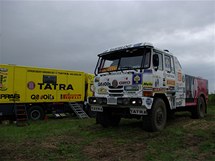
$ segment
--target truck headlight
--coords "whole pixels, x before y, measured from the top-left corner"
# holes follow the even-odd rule
[[[97,99],[94,97],[89,97],[89,103],[92,104],[97,104]]]
[[[136,91],[139,91],[139,86],[137,85],[127,85],[129,86],[124,86],[124,90],[127,91],[134,91],[132,92]]]

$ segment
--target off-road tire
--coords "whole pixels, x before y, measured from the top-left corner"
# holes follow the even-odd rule
[[[110,123],[109,116],[108,118],[108,113],[104,112],[97,112],[96,115],[96,123],[100,124],[105,128],[109,127]]]
[[[120,122],[121,118],[122,117],[115,115],[111,115],[113,116],[109,116],[111,117],[110,120],[110,125],[114,127],[118,126]]]
[[[192,118],[197,119],[204,118],[204,117],[206,113],[206,105],[204,100],[203,97],[199,96],[201,97],[198,97],[198,101],[197,106],[193,108],[191,112],[192,116]]]
[[[148,111],[148,115],[143,117],[143,128],[148,131],[154,132],[163,130],[166,124],[167,118],[167,111],[166,106],[163,100],[159,98],[155,98],[152,106],[151,110]]]

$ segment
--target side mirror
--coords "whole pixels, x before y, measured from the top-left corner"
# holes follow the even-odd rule
[[[159,62],[159,58],[158,54],[154,54],[153,57],[153,65],[156,71],[158,70]]]

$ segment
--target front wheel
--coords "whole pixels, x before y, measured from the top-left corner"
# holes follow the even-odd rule
[[[96,121],[97,123],[102,125],[103,127],[107,128],[110,124],[110,120],[109,116],[107,112],[97,112],[96,115]]]
[[[102,125],[102,126],[106,128],[107,127],[111,126],[115,127],[118,126],[119,122],[120,124],[121,117],[116,115],[112,115],[112,113],[108,111],[103,111],[105,112],[97,112],[96,115],[96,123],[98,123]]]
[[[166,106],[163,100],[159,98],[155,98],[154,103],[153,102],[152,108],[149,112],[148,115],[143,117],[143,126],[146,130],[154,132],[163,130],[166,124],[167,118],[167,113]]]

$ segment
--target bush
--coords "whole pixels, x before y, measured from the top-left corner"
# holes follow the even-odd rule
[[[215,105],[215,94],[209,94],[209,103],[207,104],[211,105]]]

